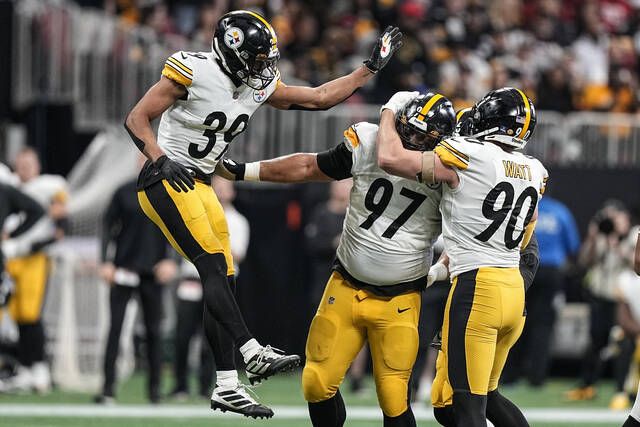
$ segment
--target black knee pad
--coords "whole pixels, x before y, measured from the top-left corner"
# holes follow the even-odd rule
[[[439,424],[445,427],[455,427],[455,421],[454,414],[452,406],[444,406],[446,407],[433,408],[434,416]]]
[[[408,406],[407,410],[399,416],[393,417],[384,416],[383,427],[416,427],[416,422],[415,417],[410,406]]]

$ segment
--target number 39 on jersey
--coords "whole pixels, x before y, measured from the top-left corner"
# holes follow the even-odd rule
[[[231,77],[227,75],[213,52],[181,52],[174,54],[166,60],[162,73],[163,76],[185,87],[187,91],[186,99],[179,100],[166,110],[162,116],[158,132],[158,144],[171,159],[200,170],[206,174],[212,173],[217,163],[226,152],[234,138],[245,130],[252,115],[269,97],[275,91],[280,78],[274,79],[265,89],[255,90],[241,83],[236,85]]]

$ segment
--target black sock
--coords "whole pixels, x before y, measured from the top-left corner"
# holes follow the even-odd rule
[[[230,286],[227,279],[227,267],[225,258],[223,254],[219,253],[215,254],[205,254],[197,258],[194,262],[202,281],[205,305],[211,315],[231,337],[236,346],[242,345],[249,341],[252,337],[245,323]],[[216,326],[210,322],[205,322],[205,327],[208,337],[215,333],[208,329]]]
[[[455,421],[453,407],[452,405],[439,408],[434,407],[433,409],[434,415],[436,419],[439,424],[445,427],[455,427]]]
[[[477,395],[470,392],[453,392],[454,415],[457,426],[464,427],[486,427],[486,407],[487,397],[484,395]]]
[[[486,415],[487,419],[493,423],[495,427],[529,427],[529,424],[523,414],[517,406],[498,392],[498,390],[495,390],[487,394]]]
[[[623,427],[636,427],[640,426],[640,422],[631,416],[630,415],[622,426]]]
[[[34,364],[32,363],[44,361],[44,343],[45,345],[44,329],[40,320],[34,323],[24,324],[18,324],[19,333],[18,354],[18,361],[24,366],[29,367]]]
[[[408,406],[406,411],[400,415],[395,417],[389,417],[384,415],[383,427],[416,427],[416,422],[415,417],[410,406]]]
[[[204,315],[205,335],[212,351],[215,362],[215,369],[218,371],[223,371],[236,370],[235,359],[235,355],[236,345],[231,336],[224,328],[211,314],[206,306],[204,308]],[[235,280],[233,276],[228,276],[228,283],[235,296]]]
[[[324,401],[313,403],[309,402],[308,407],[309,413],[313,427],[342,427],[346,420],[346,411],[345,406],[339,389],[333,397]]]

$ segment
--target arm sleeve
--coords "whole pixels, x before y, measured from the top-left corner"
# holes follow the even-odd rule
[[[340,180],[348,178],[352,176],[351,170],[353,165],[352,153],[343,142],[331,149],[317,154],[317,163],[320,170],[326,175],[336,180]]]
[[[25,213],[25,220],[10,234],[10,237],[17,237],[31,228],[45,213],[43,208],[33,199],[25,194],[14,188],[9,186],[5,186],[10,204],[10,211],[13,213]]]
[[[162,75],[177,83],[186,87],[192,86],[193,78],[193,68],[191,64],[191,58],[185,52],[181,51],[175,53],[168,58],[165,63],[162,71]]]

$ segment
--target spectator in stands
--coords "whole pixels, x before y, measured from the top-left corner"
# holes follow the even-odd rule
[[[606,202],[603,208],[599,210],[590,222],[587,235],[579,253],[579,262],[587,271],[585,281],[589,298],[590,312],[590,343],[583,357],[583,365],[580,385],[576,388],[567,392],[566,397],[570,400],[586,400],[593,399],[596,395],[595,385],[601,375],[603,349],[607,348],[611,329],[615,323],[616,301],[615,296],[617,280],[621,272],[628,268],[627,263],[633,251],[633,246],[626,243],[630,230],[630,215],[622,203],[615,200]]]
[[[538,218],[535,234],[538,240],[540,259],[539,267],[532,286],[527,292],[526,303],[527,317],[524,329],[518,341],[510,353],[503,381],[507,383],[516,381],[522,373],[533,387],[543,386],[547,376],[552,335],[556,317],[555,297],[562,291],[564,283],[564,272],[570,262],[574,261],[580,247],[580,237],[572,213],[564,204],[546,194],[538,206]]]
[[[135,180],[124,184],[116,190],[106,211],[103,222],[101,278],[110,286],[110,311],[111,319],[104,360],[104,381],[101,393],[95,397],[95,403],[113,403],[116,393],[116,362],[119,350],[120,336],[127,305],[134,292],[138,295],[144,319],[146,338],[146,347],[149,375],[147,386],[148,399],[153,403],[158,403],[160,398],[160,381],[161,353],[159,328],[162,315],[162,303],[163,285],[175,277],[176,267],[175,262],[169,258],[171,254],[165,239],[160,231],[142,212],[137,201]]]
[[[189,395],[188,380],[188,358],[191,340],[197,334],[202,334],[202,318],[204,307],[202,284],[195,266],[185,259],[181,261],[179,283],[177,289],[177,321],[175,333],[175,363],[174,367],[175,385],[170,397],[179,400],[184,400]],[[250,229],[247,219],[235,209],[232,203],[236,194],[232,182],[219,177],[214,177],[213,184],[217,196],[224,210],[229,230],[231,249],[235,266],[236,275],[239,271],[238,264],[242,262],[245,257],[249,242]],[[204,398],[210,398],[214,369],[213,355],[208,345],[201,345],[200,362],[198,377],[199,383],[199,395]]]
[[[18,356],[21,367],[17,375],[5,384],[6,388],[25,391],[35,390],[40,393],[47,393],[51,387],[51,377],[45,351],[46,333],[42,320],[42,312],[46,297],[46,292],[50,269],[50,260],[45,248],[50,244],[64,237],[67,221],[67,210],[66,206],[68,194],[66,181],[61,176],[41,174],[41,167],[38,154],[33,148],[25,148],[17,154],[14,166],[19,181],[18,188],[38,202],[47,213],[46,217],[33,227],[33,229],[22,237],[22,241],[15,240],[11,251],[6,250],[8,242],[4,242],[7,261],[6,270],[15,282],[15,293],[9,305],[9,313],[19,328]],[[22,221],[18,216],[7,224],[11,231]]]

